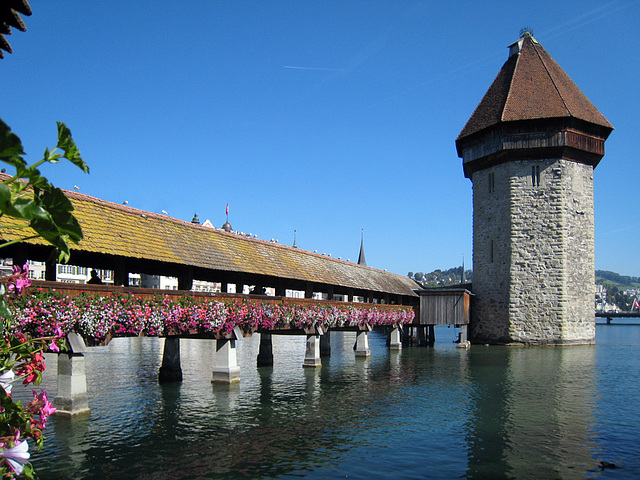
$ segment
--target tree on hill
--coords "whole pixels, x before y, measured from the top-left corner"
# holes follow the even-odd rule
[[[424,287],[432,287],[456,285],[462,283],[462,266],[458,267],[454,267],[446,270],[437,269],[430,273],[416,272],[417,273],[409,272],[408,276]],[[472,276],[472,270],[465,270],[464,277],[465,284],[471,282]]]
[[[596,277],[600,277],[611,282],[629,286],[631,285],[633,281],[638,281],[637,277],[624,276],[614,272],[601,270],[596,270]]]

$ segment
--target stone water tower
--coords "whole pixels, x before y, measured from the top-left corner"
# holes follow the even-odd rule
[[[473,182],[473,301],[470,340],[475,343],[510,344],[582,344],[595,342],[595,298],[593,170],[604,155],[604,143],[613,128],[533,36],[529,30],[524,30],[520,39],[509,47],[509,57],[456,140],[457,153],[463,160],[464,175]]]

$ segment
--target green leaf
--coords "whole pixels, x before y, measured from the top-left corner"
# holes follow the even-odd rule
[[[15,200],[13,207],[12,216],[30,221],[35,218],[41,218],[45,219],[49,216],[47,211],[39,205],[38,199],[34,198],[23,197]]]
[[[28,178],[31,185],[35,189],[43,189],[50,188],[51,186],[47,179],[41,175],[39,170],[34,166],[29,167],[25,168],[22,176]]]
[[[5,322],[6,321],[10,322],[13,318],[13,316],[4,299],[5,298],[0,298],[0,316],[4,321],[0,321],[0,334],[2,334],[4,330]],[[2,292],[3,297],[5,292]]]
[[[7,208],[11,205],[11,190],[9,186],[1,182],[0,183],[0,212],[5,213]]]
[[[60,233],[68,236],[71,241],[77,244],[83,237],[81,228],[76,218],[71,213],[74,209],[69,199],[66,197],[61,189],[55,187],[48,192],[44,192],[41,196],[43,208],[47,210]]]
[[[64,157],[68,159],[72,163],[80,168],[84,173],[89,173],[89,167],[80,156],[80,152],[72,138],[71,133],[64,123],[60,122],[57,122],[58,130],[58,142],[57,147],[63,150],[65,153]]]
[[[18,136],[11,132],[10,128],[0,119],[0,160],[16,167],[19,176],[21,170],[25,168],[26,164],[25,160],[22,157],[25,153],[21,142]]]
[[[50,163],[59,163],[59,159],[63,157],[63,154],[58,154],[51,154],[47,157],[44,158]]]

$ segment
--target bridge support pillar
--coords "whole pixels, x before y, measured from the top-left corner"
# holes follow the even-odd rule
[[[316,334],[307,334],[307,338],[306,347],[305,357],[303,367],[321,367],[320,348],[320,335]]]
[[[56,414],[69,416],[89,413],[86,379],[85,359],[83,353],[58,353],[57,381],[57,394],[54,399],[54,403],[56,408]]]
[[[320,356],[323,357],[330,357],[331,353],[330,332],[326,332],[325,334],[320,337]]]
[[[402,340],[403,344],[409,345],[413,345],[413,335],[412,333],[413,327],[409,325],[404,325],[400,328],[402,328]]]
[[[371,353],[369,348],[368,335],[371,327],[365,326],[369,328],[365,329],[367,330],[362,330],[358,331],[356,335],[355,352],[356,357],[369,357]]]
[[[259,352],[257,356],[257,367],[269,366],[273,366],[274,360],[273,354],[272,335],[269,333],[260,333],[260,337]]]
[[[401,350],[402,348],[401,332],[402,326],[397,328],[392,328],[389,334],[389,346],[390,350]]]
[[[428,325],[428,346],[433,346],[435,342],[435,325]]]
[[[468,340],[468,325],[464,324],[460,326],[461,330],[458,343],[457,348],[468,348],[470,347],[470,343]]]
[[[180,338],[176,336],[169,336],[165,338],[162,364],[159,370],[159,382],[179,382],[183,380],[180,359]]]
[[[416,327],[417,331],[417,342],[418,346],[426,346],[427,343],[426,338],[426,326],[424,325],[419,325]]]
[[[237,363],[236,340],[226,339],[216,339],[216,352],[214,362],[212,383],[219,383],[230,384],[240,381],[240,369]]]

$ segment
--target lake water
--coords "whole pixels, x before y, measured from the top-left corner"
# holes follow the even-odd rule
[[[72,419],[53,417],[46,431],[45,449],[31,458],[41,479],[250,479],[254,478],[365,479],[525,479],[640,478],[640,326],[598,326],[596,346],[514,348],[474,346],[468,351],[454,348],[455,328],[436,328],[437,342],[433,348],[411,347],[395,353],[386,349],[384,336],[373,331],[370,337],[372,356],[365,359],[353,356],[354,334],[332,333],[332,354],[318,369],[303,369],[305,337],[274,336],[275,366],[256,369],[259,335],[238,342],[238,359],[242,370],[240,385],[211,385],[214,341],[181,340],[183,383],[158,385],[157,376],[163,352],[163,339],[143,338],[114,339],[108,347],[91,348],[86,358],[91,415]],[[56,355],[48,355],[43,386],[52,398],[55,394]],[[601,461],[614,462],[622,468],[600,470]]]

